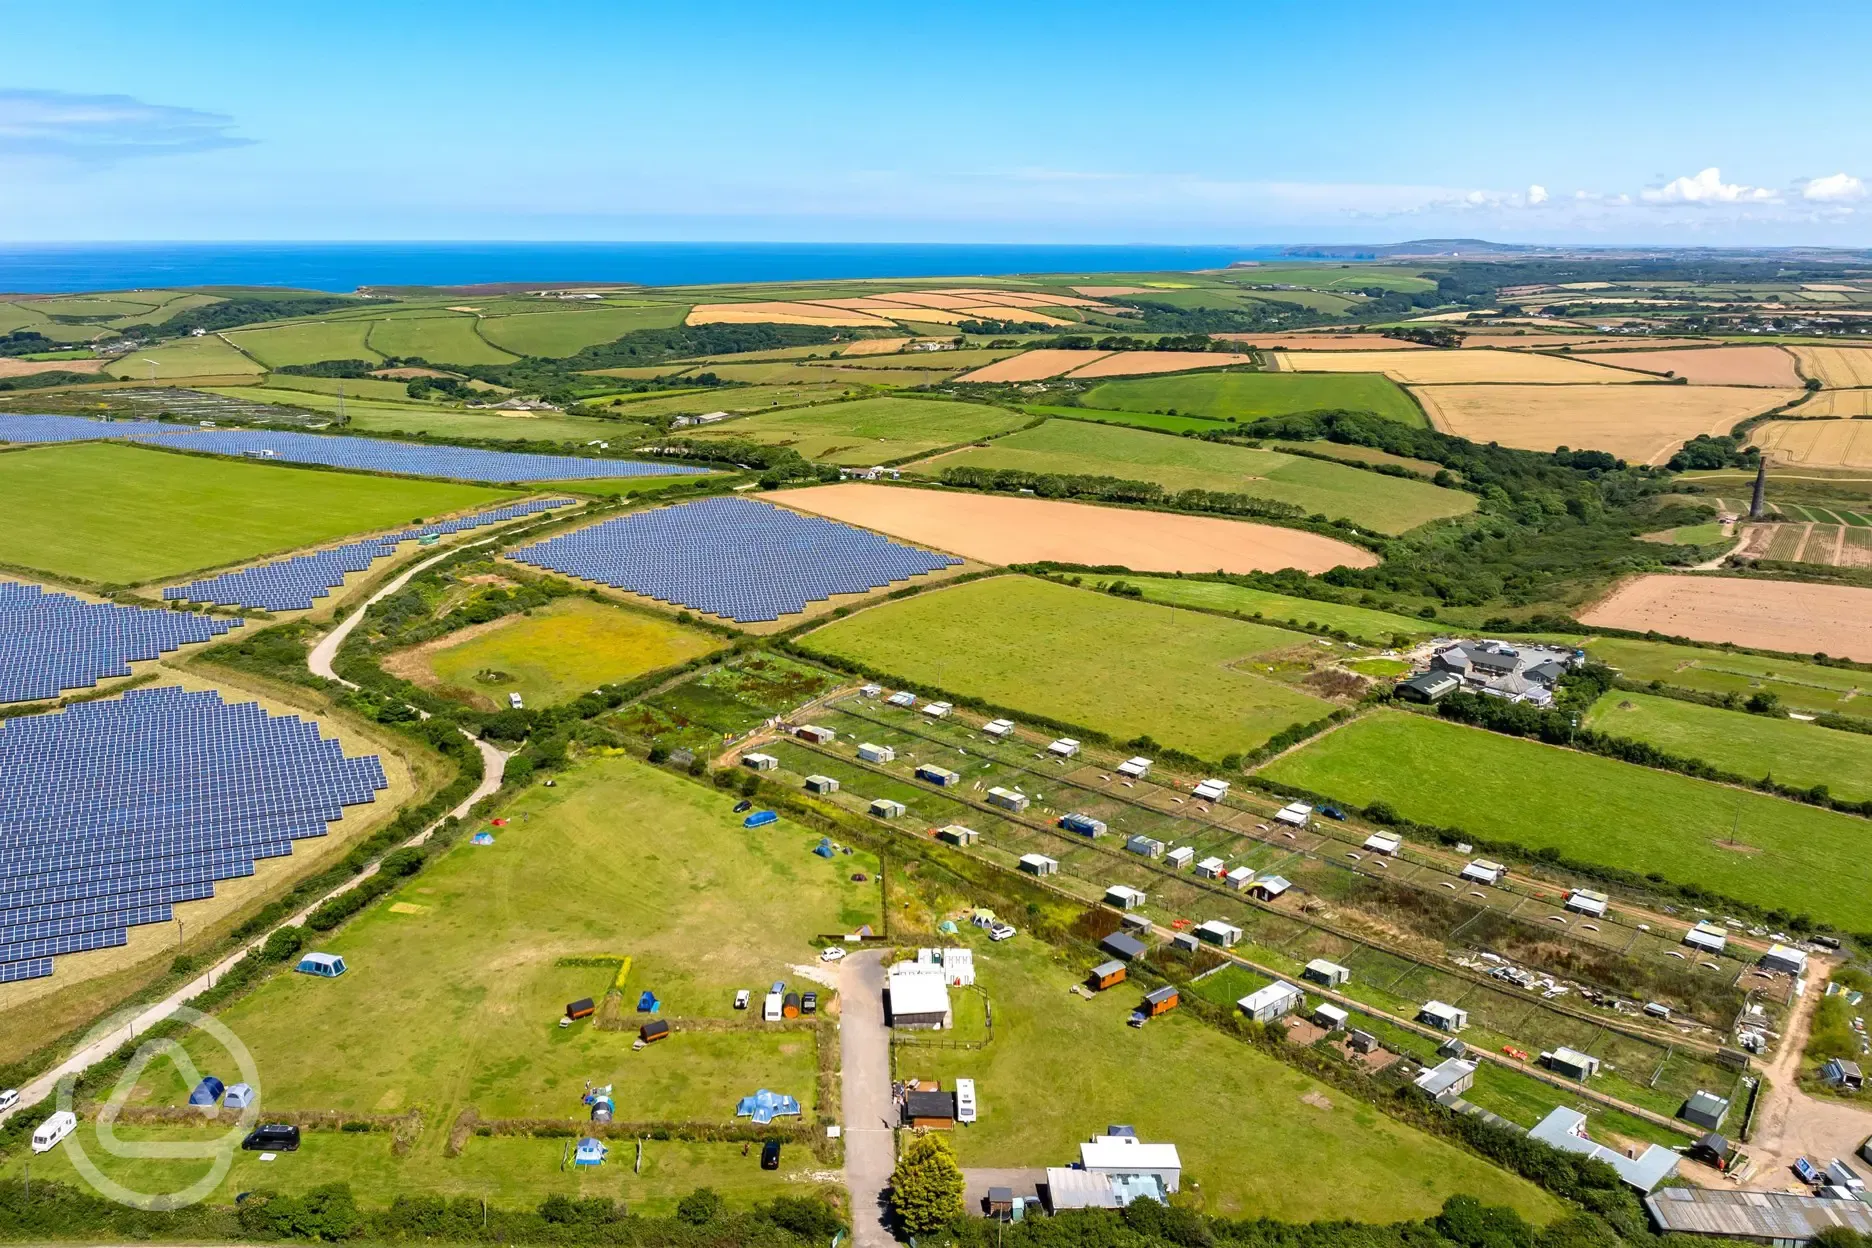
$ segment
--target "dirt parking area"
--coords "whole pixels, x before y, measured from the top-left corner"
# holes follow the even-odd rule
[[[1724,642],[1800,654],[1821,653],[1872,662],[1872,589],[1738,578],[1649,574],[1627,581],[1578,617],[1586,625],[1656,632],[1708,642]]]

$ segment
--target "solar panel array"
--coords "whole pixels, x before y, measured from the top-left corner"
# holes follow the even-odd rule
[[[127,944],[129,927],[171,920],[175,903],[212,897],[215,881],[253,874],[256,860],[289,855],[295,840],[322,835],[347,806],[371,802],[388,783],[377,755],[347,758],[337,742],[321,739],[316,725],[294,716],[271,716],[256,704],[227,705],[217,693],[163,687],[131,691],[122,698],[80,704],[57,713],[0,722],[0,983],[49,975],[59,955]]]
[[[872,532],[745,498],[721,496],[628,515],[509,552],[514,560],[741,622],[770,621],[836,594],[863,592],[961,562],[956,558],[903,545]]]
[[[574,500],[558,498],[523,502],[417,528],[263,564],[163,590],[163,597],[170,600],[235,605],[271,611],[309,610],[315,601],[341,585],[346,575],[365,570],[377,559],[393,554],[398,542],[435,534],[449,534],[496,523],[570,504]]]
[[[0,580],[0,703],[54,698],[64,691],[94,685],[102,678],[130,675],[129,663],[154,659],[183,645],[210,640],[240,625],[241,621],[176,611],[89,602],[68,594],[45,591],[36,586]]]
[[[159,422],[126,420],[106,422],[83,417],[52,415],[9,414],[0,414],[0,442],[15,443],[50,443],[107,438],[128,438],[135,434],[149,436],[168,432],[181,433],[188,431],[183,427],[163,424]]]

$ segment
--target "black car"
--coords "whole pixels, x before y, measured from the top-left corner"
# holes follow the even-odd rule
[[[733,808],[734,813],[743,813],[752,808],[752,802],[748,800],[742,800],[736,804]]]
[[[295,1125],[283,1124],[263,1124],[248,1134],[242,1142],[242,1148],[247,1151],[288,1152],[297,1150],[300,1144],[300,1128]]]
[[[801,998],[801,1009],[804,1014],[816,1014],[818,999],[816,991],[807,991]]]
[[[760,1165],[763,1170],[777,1170],[780,1164],[781,1150],[781,1143],[777,1140],[768,1140],[763,1145],[760,1156]]]

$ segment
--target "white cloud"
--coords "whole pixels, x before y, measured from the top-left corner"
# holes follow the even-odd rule
[[[1709,167],[1693,176],[1678,177],[1658,188],[1648,188],[1641,192],[1642,199],[1651,203],[1742,203],[1775,201],[1778,197],[1777,193],[1769,189],[1722,182],[1719,167]]]
[[[1864,198],[1867,192],[1861,178],[1842,172],[1809,180],[1801,190],[1802,198],[1810,201],[1830,203],[1852,201]]]
[[[147,103],[122,95],[83,95],[56,91],[0,88],[0,154],[62,157],[90,163],[109,163],[129,157],[194,152],[247,145],[254,141],[232,135],[233,118],[184,107]]]
[[[1529,185],[1526,195],[1526,201],[1530,206],[1534,206],[1546,203],[1549,198],[1549,193],[1544,186],[1537,184]]]

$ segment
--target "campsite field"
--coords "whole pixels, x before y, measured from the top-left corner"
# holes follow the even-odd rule
[[[1178,578],[1128,577],[1118,578],[1142,591],[1145,600],[1238,613],[1274,624],[1310,625],[1343,630],[1354,637],[1386,645],[1399,634],[1414,640],[1438,635],[1444,630],[1429,621],[1367,608],[1289,596],[1229,583]]]
[[[1872,469],[1872,421],[1857,419],[1804,419],[1765,422],[1753,431],[1752,441],[1773,462],[1811,468]],[[1872,403],[1872,390],[1823,393],[1798,409],[1804,417],[1812,413],[1815,405],[1831,399],[1853,399],[1855,408]],[[1841,405],[1835,402],[1828,407],[1841,416],[1849,413],[1836,412]]]
[[[987,405],[907,398],[872,398],[757,414],[695,431],[698,439],[750,439],[769,444],[789,446],[807,458],[832,463],[863,465],[888,463],[1017,428],[1029,419],[1019,413]]]
[[[1426,422],[1423,414],[1404,391],[1377,373],[1323,376],[1296,374],[1231,372],[1107,382],[1088,391],[1082,400],[1087,407],[1146,412],[1164,411],[1242,422],[1305,411],[1335,409],[1367,411],[1401,423],[1421,428]]]
[[[1187,1174],[1199,1178],[1201,1207],[1207,1214],[1299,1222],[1324,1219],[1383,1221],[1428,1216],[1453,1192],[1481,1193],[1542,1223],[1559,1215],[1558,1201],[1451,1144],[1421,1134],[1179,1011],[1136,1031],[1124,1025],[1141,992],[1128,983],[1087,1001],[1067,993],[1086,971],[1025,937],[976,950],[978,980],[993,1001],[996,1040],[980,1053],[899,1047],[895,1061],[900,1074],[939,1079],[948,1088],[955,1077],[973,1077],[982,1109],[976,1124],[953,1135],[964,1167],[1066,1165],[1077,1160],[1077,1145],[1111,1121],[1134,1125],[1144,1140],[1176,1142]],[[1266,1157],[1307,1157],[1308,1182],[1296,1182]],[[1138,1078],[1139,1071],[1178,1071],[1177,1079]]]
[[[1495,441],[1523,449],[1550,451],[1560,447],[1602,450],[1635,463],[1663,463],[1681,444],[1699,434],[1725,434],[1742,420],[1798,398],[1801,391],[1748,387],[1642,384],[1637,386],[1489,384],[1425,386],[1414,391],[1439,430],[1481,442]]]
[[[121,444],[94,443],[29,449],[0,455],[0,494],[9,499],[9,521],[0,528],[0,563],[94,583],[133,584],[227,564],[513,498],[514,491],[358,474],[326,472],[180,454]]]
[[[1460,830],[1483,843],[1510,844],[1528,853],[1551,848],[1571,859],[1661,876],[1770,909],[1808,915],[1856,931],[1872,922],[1872,882],[1856,849],[1866,837],[1863,820],[1790,801],[1412,714],[1377,711],[1340,728],[1261,769],[1262,776],[1360,806],[1381,801],[1412,820]]]
[[[1584,722],[1598,731],[1645,741],[1671,754],[1706,761],[1722,769],[1754,780],[1770,774],[1778,783],[1803,788],[1823,785],[1835,796],[1856,801],[1872,797],[1872,736],[1831,729],[1778,716],[1763,716],[1637,693],[1612,690],[1601,696]]]
[[[1872,687],[1872,673],[1736,652],[1625,638],[1600,638],[1589,643],[1588,652],[1592,659],[1614,666],[1629,679],[1646,682],[1654,681],[1702,692],[1746,698],[1756,692],[1773,693],[1786,708],[1809,713],[1829,711],[1862,714],[1866,709],[1853,703]]]
[[[1647,573],[1630,579],[1578,616],[1582,623],[1709,642],[1723,642],[1790,653],[1822,653],[1872,662],[1872,638],[1864,624],[1872,610],[1872,589],[1836,585]]]
[[[1012,469],[1038,473],[1105,475],[1152,481],[1173,492],[1191,488],[1252,495],[1298,505],[1307,512],[1347,519],[1385,533],[1399,533],[1433,519],[1468,513],[1476,506],[1473,495],[1275,451],[1206,443],[1153,432],[1067,420],[1056,420],[916,465],[919,470],[936,474],[949,467]]]
[[[484,709],[505,709],[508,693],[519,693],[528,707],[540,708],[575,697],[603,684],[626,680],[706,654],[722,645],[713,635],[681,626],[663,615],[572,597],[532,612],[464,630],[389,659],[386,668]]]
[[[933,591],[865,610],[809,633],[800,642],[810,650],[839,657],[871,671],[1094,729],[1120,741],[1142,735],[1211,760],[1257,746],[1291,723],[1315,720],[1331,712],[1334,704],[1262,675],[1245,660],[1312,642],[1289,631],[1205,615],[1195,615],[1022,576],[1003,576]]]

